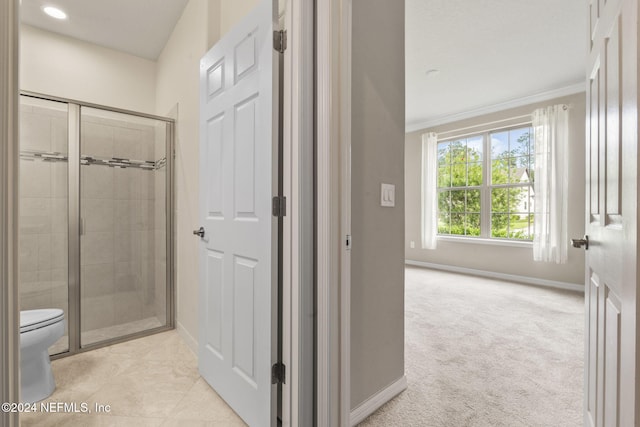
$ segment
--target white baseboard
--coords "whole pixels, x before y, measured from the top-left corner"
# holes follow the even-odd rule
[[[197,356],[198,352],[198,342],[186,329],[180,322],[177,322],[176,327],[178,333],[183,339],[185,343],[193,353]]]
[[[446,271],[477,276],[523,283],[575,291],[584,292],[584,285],[550,280],[531,277],[508,274],[468,268],[410,260],[405,260],[405,264],[408,265]]]
[[[366,418],[392,399],[402,392],[407,388],[407,381],[406,376],[403,376],[363,402],[357,407],[351,411],[350,418],[350,425],[354,426],[361,422]]]

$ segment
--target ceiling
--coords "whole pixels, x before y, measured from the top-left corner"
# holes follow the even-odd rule
[[[21,21],[25,23],[42,29],[61,34],[152,60],[156,60],[165,45],[188,0],[21,0]],[[42,6],[54,6],[66,11],[69,19],[63,20],[52,19],[41,11]]]
[[[406,127],[416,129],[427,123],[444,122],[447,117],[548,92],[570,87],[584,82],[586,55],[587,14],[584,0],[406,0]],[[431,69],[438,69],[439,73],[426,74]]]
[[[583,0],[406,0],[406,128],[417,128],[482,108],[568,87],[583,82],[586,57],[586,13]],[[22,0],[21,13],[24,23],[152,60],[159,56],[188,0]],[[69,14],[68,20],[59,21],[46,16],[40,9],[45,5],[59,6]],[[439,73],[426,73],[436,68]]]

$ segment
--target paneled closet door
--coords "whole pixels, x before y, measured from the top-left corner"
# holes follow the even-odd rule
[[[639,342],[637,338],[638,326],[638,311],[637,307],[638,285],[637,261],[638,191],[638,0],[591,0],[589,4],[590,28],[589,51],[587,66],[587,88],[586,233],[589,237],[581,239],[586,252],[585,296],[586,308],[584,426],[597,427],[638,425],[640,411],[638,390]]]
[[[20,310],[59,308],[65,312],[65,335],[49,349],[50,355],[69,351],[68,321],[69,309],[68,228],[68,146],[69,104],[22,95],[20,101],[20,182],[19,195],[20,227],[19,232]]]

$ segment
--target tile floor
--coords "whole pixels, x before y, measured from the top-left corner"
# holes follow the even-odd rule
[[[172,427],[246,426],[243,422],[198,374],[196,357],[185,344],[175,331],[170,331],[57,360],[51,362],[58,389],[44,402],[86,403],[93,413],[25,413],[21,415],[22,426],[48,427],[53,426],[67,426]],[[110,413],[96,413],[94,409],[96,404],[111,405]]]

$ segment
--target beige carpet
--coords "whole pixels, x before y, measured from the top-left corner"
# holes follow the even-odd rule
[[[364,421],[360,426],[413,426],[446,427],[485,426],[489,427],[582,426],[584,301],[581,293],[524,285],[417,268],[406,268],[406,352],[405,369],[409,388]]]

